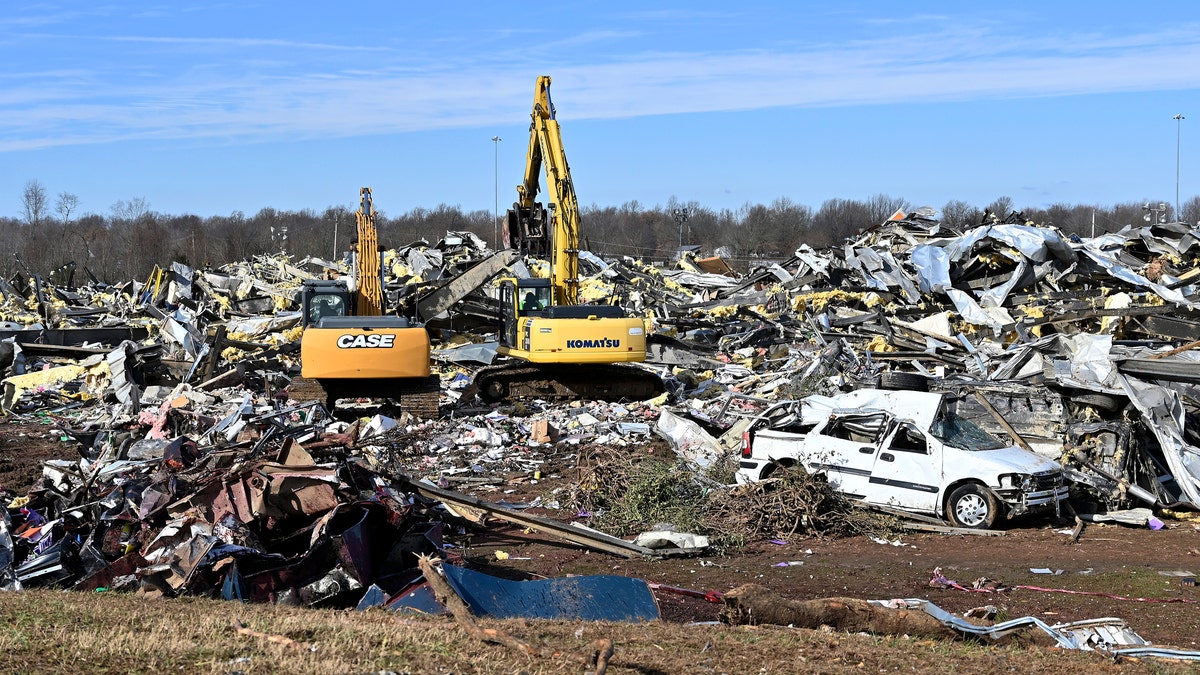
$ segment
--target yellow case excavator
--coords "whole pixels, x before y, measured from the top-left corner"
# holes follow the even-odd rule
[[[301,293],[303,332],[301,340],[301,376],[292,381],[288,389],[289,397],[298,400],[321,400],[331,412],[339,399],[367,397],[399,400],[401,408],[421,417],[437,417],[439,386],[437,375],[431,374],[429,334],[424,327],[400,316],[384,315],[382,264],[370,188],[362,188],[352,255],[352,274],[346,277],[305,281]]]
[[[507,214],[506,232],[509,246],[530,255],[550,258],[550,278],[508,279],[499,280],[500,325],[498,353],[514,359],[514,363],[486,367],[477,373],[474,383],[481,398],[492,402],[512,398],[543,398],[650,399],[663,391],[663,382],[653,372],[621,364],[646,360],[645,324],[641,319],[627,316],[623,308],[615,305],[587,305],[579,303],[579,249],[580,219],[578,205],[549,91],[551,78],[543,75],[537,79],[524,178],[518,189],[519,200]],[[539,190],[539,174],[545,169],[549,209],[535,201]]]

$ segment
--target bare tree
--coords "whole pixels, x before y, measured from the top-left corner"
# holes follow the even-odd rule
[[[831,199],[825,201],[814,216],[809,244],[815,247],[827,246],[856,233],[863,228],[878,224],[872,220],[872,214],[869,205],[856,200],[838,199]]]
[[[1010,214],[1013,209],[1013,201],[1011,197],[1005,196],[1001,196],[987,206],[987,210],[993,215],[1002,220]]]
[[[47,203],[47,192],[43,185],[37,180],[29,180],[26,184],[23,193],[23,208],[26,221],[29,225],[40,225],[46,213]]]
[[[75,211],[78,206],[79,200],[78,196],[64,191],[59,194],[56,201],[55,209],[63,223],[69,224],[71,214]]]
[[[1183,203],[1181,217],[1180,219],[1187,223],[1195,225],[1200,225],[1200,196],[1194,196]]]
[[[982,214],[979,209],[961,200],[950,200],[942,209],[944,223],[950,226],[960,228],[968,227],[976,223]]]
[[[111,206],[114,221],[119,222],[132,223],[141,219],[149,213],[149,202],[143,198],[139,197],[124,201],[119,200]]]
[[[869,211],[869,223],[874,224],[882,223],[898,211],[907,211],[912,208],[907,201],[901,198],[896,198],[881,194],[875,194],[866,201],[866,205]]]

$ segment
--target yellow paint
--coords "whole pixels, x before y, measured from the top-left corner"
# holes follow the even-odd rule
[[[553,319],[538,317],[521,317],[518,326],[518,335],[529,335],[529,344],[522,343],[517,347],[499,347],[500,353],[536,363],[562,363],[566,364],[640,362],[646,359],[645,322],[638,317]],[[603,342],[605,347],[572,347],[571,342],[577,340]]]
[[[400,328],[375,328],[371,330],[309,327],[305,332],[301,345],[302,376],[308,378],[422,378],[430,375],[430,338],[424,327]],[[339,347],[339,341],[346,336],[394,336],[390,347]]]

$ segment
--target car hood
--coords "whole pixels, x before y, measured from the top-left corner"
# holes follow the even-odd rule
[[[986,467],[993,470],[997,473],[1012,473],[1035,474],[1050,471],[1061,471],[1061,465],[1057,462],[1016,446],[1011,446],[992,450],[968,451],[957,451],[958,458],[963,462],[967,462],[973,471],[980,471]]]

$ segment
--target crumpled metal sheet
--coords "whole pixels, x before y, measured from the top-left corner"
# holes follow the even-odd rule
[[[247,489],[251,511],[255,516],[278,518],[303,515],[312,516],[330,511],[340,503],[334,490],[342,483],[333,468],[319,466],[303,467],[290,466],[271,463],[262,463],[253,469],[249,476],[243,479]]]
[[[1150,281],[1143,276],[1116,262],[1107,256],[1086,246],[1080,248],[1080,252],[1114,278],[1118,279],[1139,287],[1147,288],[1169,302],[1186,307],[1196,307],[1195,303],[1179,291]]]
[[[951,260],[958,260],[970,254],[982,243],[988,240],[993,240],[1011,246],[1028,259],[1038,262],[1045,262],[1052,257],[1065,262],[1074,262],[1075,254],[1071,247],[1057,231],[1025,225],[1000,224],[974,228],[962,236],[949,240],[944,245]]]
[[[1147,428],[1157,439],[1163,450],[1163,454],[1176,484],[1181,493],[1173,496],[1194,505],[1200,505],[1200,448],[1185,441],[1185,413],[1182,400],[1178,393],[1159,385],[1142,381],[1129,376],[1118,374],[1117,378],[1133,404],[1148,421]]]
[[[1075,650],[1102,651],[1111,656],[1147,656],[1194,661],[1200,659],[1200,651],[1177,650],[1152,647],[1121,619],[1113,618],[1103,618],[1051,625],[1036,617],[1031,616],[1014,619],[987,626],[977,625],[946,611],[927,600],[919,599],[877,600],[869,602],[878,606],[894,609],[907,609],[924,611],[951,629],[964,635],[982,637],[994,642],[1011,634],[1031,629],[1039,630],[1053,639],[1060,648]]]

